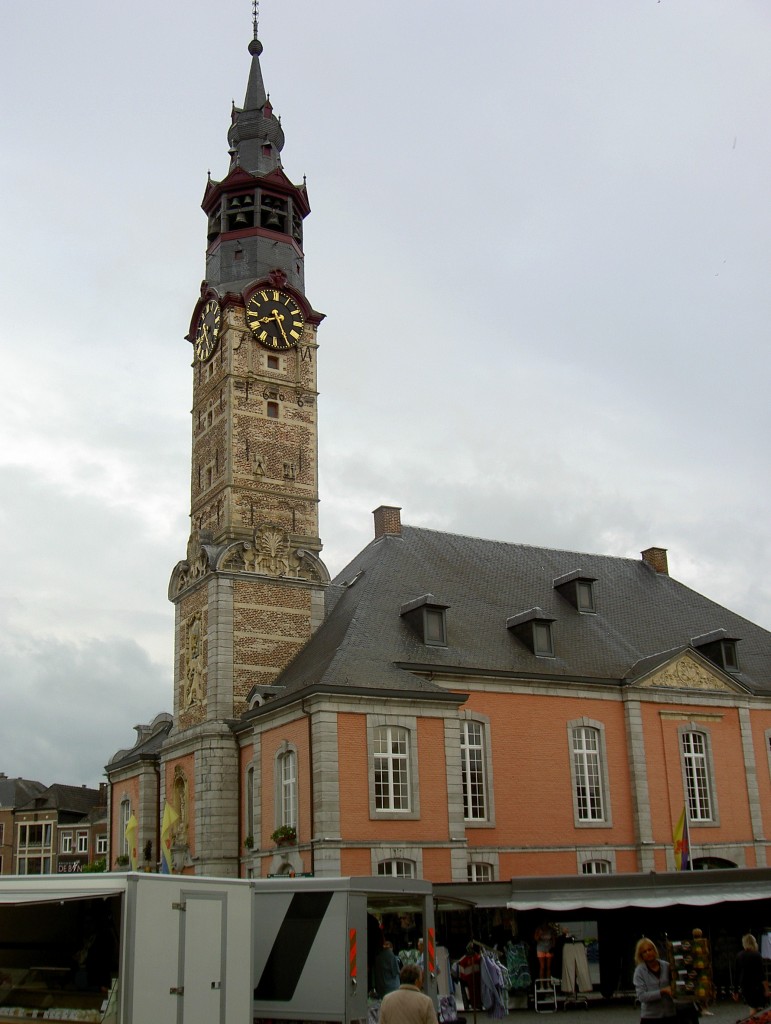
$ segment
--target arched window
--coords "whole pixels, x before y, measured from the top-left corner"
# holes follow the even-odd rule
[[[494,876],[492,864],[484,862],[470,862],[467,866],[467,876],[469,882],[485,882],[492,881]]]

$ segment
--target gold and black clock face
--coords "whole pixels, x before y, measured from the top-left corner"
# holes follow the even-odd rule
[[[209,299],[201,310],[196,327],[194,343],[195,358],[200,362],[208,360],[215,349],[220,330],[221,312],[219,303],[213,299]]]
[[[298,304],[289,294],[273,288],[266,288],[253,293],[246,306],[246,323],[258,341],[267,348],[275,350],[286,350],[296,346],[299,342],[303,331],[304,320]]]

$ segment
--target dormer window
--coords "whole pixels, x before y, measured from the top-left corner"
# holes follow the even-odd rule
[[[595,595],[595,588],[596,578],[587,574],[580,570],[576,570],[554,580],[552,586],[581,614],[596,614]]]
[[[692,639],[691,643],[694,648],[723,670],[730,673],[738,673],[740,670],[737,647],[739,640],[734,637],[730,637],[725,629],[719,629]]]
[[[446,612],[449,606],[435,600],[432,594],[426,594],[402,606],[400,610],[400,615],[427,646],[447,646]]]
[[[546,613],[541,609],[536,607],[507,619],[506,626],[536,657],[555,657],[553,630],[554,617]]]

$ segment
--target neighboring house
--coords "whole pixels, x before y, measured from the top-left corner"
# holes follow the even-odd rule
[[[255,37],[244,106],[231,112],[228,174],[205,185],[206,277],[194,301],[188,338],[193,352],[191,532],[185,557],[172,572],[168,596],[175,606],[174,715],[161,715],[110,761],[112,863],[128,853],[126,824],[135,819],[137,849],[168,843],[175,870],[217,875],[296,873],[422,876],[436,882],[486,882],[526,875],[662,871],[673,866],[673,830],[685,805],[698,866],[765,866],[771,829],[771,634],[670,578],[665,549],[648,547],[639,560],[488,541],[402,525],[400,509],[384,505],[375,511],[375,539],[332,581],[319,556],[317,372],[321,315],[304,293],[303,221],[310,209],[305,185],[293,185],[280,162],[284,133],[265,92]]]
[[[22,875],[78,872],[106,855],[107,813],[107,786],[103,783],[99,789],[56,784],[44,789],[18,808],[15,819],[15,872]]]
[[[14,822],[17,808],[27,803],[35,796],[44,791],[45,787],[40,782],[18,778],[8,778],[5,773],[0,773],[0,874],[16,874],[15,841],[15,831]]]

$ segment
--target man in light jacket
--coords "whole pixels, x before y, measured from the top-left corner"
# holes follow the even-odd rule
[[[398,990],[388,993],[382,1000],[379,1016],[379,1024],[438,1024],[436,1014],[432,1000],[421,991],[423,972],[419,966],[407,963],[400,972],[400,986]]]

